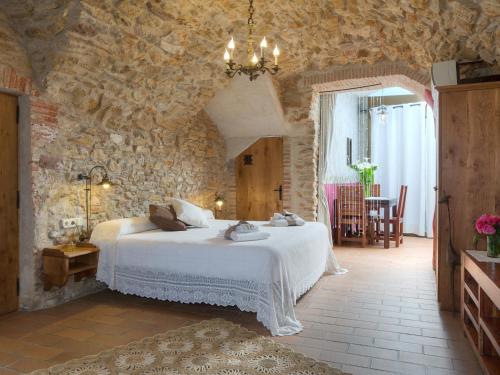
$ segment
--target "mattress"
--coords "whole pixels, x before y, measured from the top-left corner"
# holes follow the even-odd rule
[[[101,248],[97,279],[106,283],[111,289],[126,293],[165,300],[187,303],[206,303],[227,306],[235,306],[244,311],[257,312],[257,318],[275,335],[287,335],[302,331],[302,326],[296,318],[293,307],[299,297],[312,287],[325,272],[332,273],[341,271],[334,259],[326,227],[322,223],[308,222],[302,227],[272,227],[264,222],[252,222],[262,231],[270,233],[270,237],[264,240],[244,242],[235,242],[224,239],[219,233],[236,221],[211,220],[208,228],[193,228],[183,232],[166,232],[147,225],[136,230],[122,230],[118,220],[99,224],[93,232],[92,241]]]

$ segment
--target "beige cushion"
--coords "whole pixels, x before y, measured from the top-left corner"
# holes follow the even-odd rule
[[[149,205],[150,217],[150,221],[157,225],[161,229],[165,231],[186,231],[186,225],[181,221],[177,219],[175,212],[172,206],[165,207],[156,205]]]
[[[175,211],[177,219],[188,225],[196,227],[208,227],[208,220],[202,208],[199,207],[189,202],[179,199],[175,198],[171,200],[171,204]]]

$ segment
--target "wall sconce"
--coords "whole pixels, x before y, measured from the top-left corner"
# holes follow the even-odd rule
[[[214,201],[216,208],[216,217],[218,212],[222,211],[222,208],[225,202],[223,197],[217,195]]]
[[[90,240],[90,217],[91,213],[92,185],[92,173],[97,169],[101,169],[104,173],[104,175],[99,183],[95,184],[95,185],[104,187],[102,189],[109,189],[112,184],[109,179],[107,171],[105,167],[100,165],[96,165],[90,169],[90,171],[86,174],[81,173],[76,177],[80,181],[85,180],[85,191],[86,195],[85,199],[86,207],[86,229],[84,238],[81,238],[81,240]]]

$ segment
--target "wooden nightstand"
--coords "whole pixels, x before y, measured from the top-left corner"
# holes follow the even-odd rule
[[[69,277],[73,275],[76,282],[80,281],[83,277],[91,277],[95,275],[97,271],[99,252],[100,249],[90,244],[85,247],[70,245],[62,245],[50,247],[43,249],[43,272],[44,290],[48,290],[53,286],[63,287],[67,282]]]

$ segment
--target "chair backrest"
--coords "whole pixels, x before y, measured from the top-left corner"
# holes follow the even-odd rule
[[[348,184],[344,185],[337,185],[337,192],[338,212],[340,216],[355,216],[362,217],[366,214],[365,205],[365,201],[363,188],[361,184]]]
[[[405,205],[407,192],[408,186],[406,185],[401,185],[399,198],[397,210],[397,215],[399,218],[403,218],[404,217]]]
[[[373,184],[371,187],[371,196],[374,197],[380,197],[380,184]]]

